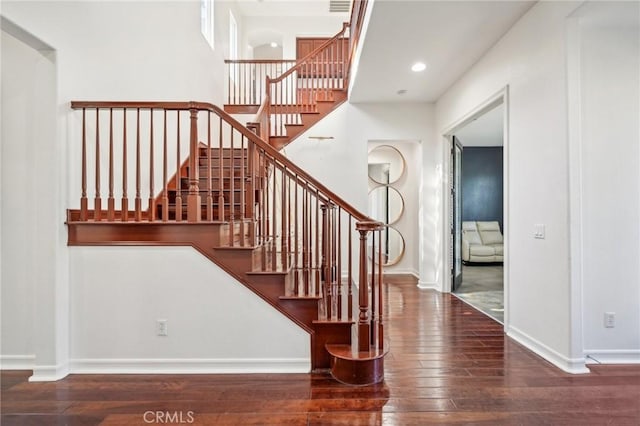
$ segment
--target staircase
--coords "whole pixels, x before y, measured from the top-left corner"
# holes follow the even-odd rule
[[[228,98],[223,110],[231,114],[257,114],[254,123],[262,123],[264,133],[260,133],[275,149],[281,149],[340,105],[347,100],[348,80],[351,55],[347,35],[351,25],[346,22],[340,32],[298,61],[288,60],[226,60],[228,76]]]
[[[384,356],[387,350],[383,330],[381,223],[372,221],[281,154],[279,150],[345,100],[351,52],[344,52],[346,24],[340,33],[277,77],[264,79],[265,92],[258,104],[227,104],[226,111],[255,110],[255,120],[245,127],[216,105],[194,102],[71,102],[80,133],[81,173],[79,208],[67,210],[68,245],[190,245],[310,334],[312,370],[329,370],[334,378],[347,384],[375,384],[384,378]],[[358,0],[356,14],[361,21],[364,5]]]

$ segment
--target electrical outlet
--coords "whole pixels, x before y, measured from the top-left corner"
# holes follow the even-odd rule
[[[165,319],[158,319],[156,322],[156,331],[158,336],[168,336],[167,324],[167,320]]]
[[[534,227],[534,238],[539,239],[545,239],[545,225],[543,224],[535,224]]]
[[[615,313],[613,312],[605,312],[604,317],[604,324],[605,328],[614,328],[615,326]]]

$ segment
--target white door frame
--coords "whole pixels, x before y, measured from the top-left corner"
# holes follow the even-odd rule
[[[450,214],[449,179],[449,158],[455,132],[472,121],[500,104],[504,104],[503,129],[504,138],[503,145],[503,218],[504,252],[504,330],[508,330],[509,318],[510,258],[509,253],[510,240],[509,223],[509,112],[509,89],[508,85],[461,117],[452,124],[439,133],[443,139],[443,153],[442,162],[443,166],[442,177],[442,203],[443,209],[441,213],[443,218],[442,241],[446,243],[442,245],[442,273],[443,281],[441,285],[442,292],[451,292],[451,272],[449,266]]]

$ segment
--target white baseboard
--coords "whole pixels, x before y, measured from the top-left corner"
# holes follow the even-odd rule
[[[580,358],[572,359],[568,358],[526,334],[514,327],[510,326],[507,331],[507,335],[530,350],[543,358],[564,371],[571,374],[584,374],[590,372],[584,363],[586,362],[585,358]]]
[[[306,358],[294,358],[292,359],[71,359],[70,364],[70,372],[74,374],[240,374],[263,373],[308,373],[311,369],[310,360]]]
[[[29,380],[31,382],[56,381],[64,378],[70,373],[68,364],[61,365],[34,365],[33,369],[33,373]]]
[[[35,363],[35,355],[0,355],[0,369],[5,370],[33,370]]]
[[[591,349],[585,350],[586,362],[589,364],[640,364],[640,350],[604,350]]]
[[[419,278],[419,274],[416,270],[408,268],[404,269],[395,269],[395,268],[391,270],[384,270],[383,273],[385,275],[410,275],[416,277],[414,278]]]
[[[439,291],[440,290],[437,282],[431,282],[427,281],[419,280],[417,286],[418,288],[423,289],[430,289]]]

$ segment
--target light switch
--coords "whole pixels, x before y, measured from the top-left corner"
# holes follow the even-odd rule
[[[535,224],[534,227],[534,238],[539,239],[545,239],[545,225],[543,224]]]

